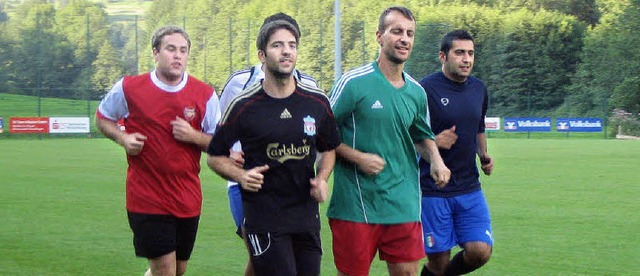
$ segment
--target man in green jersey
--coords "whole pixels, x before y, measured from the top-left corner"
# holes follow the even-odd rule
[[[367,275],[376,251],[387,263],[390,275],[417,275],[419,260],[425,257],[422,242],[422,230],[420,220],[420,199],[419,173],[416,148],[423,158],[431,163],[431,174],[439,187],[447,184],[451,173],[444,164],[434,141],[434,135],[430,128],[426,95],[422,87],[402,69],[411,52],[415,33],[415,19],[411,11],[404,7],[390,7],[381,13],[375,39],[381,47],[377,61],[346,73],[335,84],[331,91],[330,101],[343,143],[336,148],[337,158],[334,173],[334,187],[328,211],[329,222],[332,231],[334,259],[339,275]]]

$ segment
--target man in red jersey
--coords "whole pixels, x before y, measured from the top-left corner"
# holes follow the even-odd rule
[[[201,186],[199,176],[201,151],[207,148],[220,116],[218,99],[213,88],[186,73],[187,61],[191,44],[188,34],[180,28],[168,25],[157,30],[152,39],[152,52],[157,66],[152,72],[134,76],[126,76],[117,82],[101,102],[96,113],[96,125],[103,134],[123,147],[126,151],[128,164],[126,184],[126,206],[130,226],[133,232],[133,240],[136,256],[148,258],[150,268],[145,275],[184,275],[195,242],[202,202]],[[116,122],[122,118],[124,122],[124,131],[120,130]]]

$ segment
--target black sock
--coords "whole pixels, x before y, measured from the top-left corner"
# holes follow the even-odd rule
[[[445,270],[445,275],[460,275],[469,273],[477,269],[477,267],[474,267],[469,265],[464,262],[464,250],[462,250],[455,255]]]
[[[426,264],[423,267],[423,268],[420,275],[423,276],[434,276],[437,274],[435,274],[429,270]]]

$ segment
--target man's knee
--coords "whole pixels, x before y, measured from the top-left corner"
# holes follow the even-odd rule
[[[474,242],[465,246],[465,260],[468,264],[472,266],[479,267],[483,265],[488,262],[491,256],[492,252],[492,247],[484,242]]]
[[[419,265],[419,261],[413,261],[415,262],[399,263],[393,263],[387,262],[388,272],[389,270],[389,275],[393,276],[398,275],[417,275]]]
[[[176,270],[176,274],[177,276],[181,276],[185,274],[187,270],[187,261],[177,261]]]
[[[175,256],[175,251],[170,253],[154,259],[149,259],[150,270],[152,275],[175,275],[177,271],[177,266]]]
[[[447,252],[444,252],[428,254],[428,258],[426,266],[433,272],[437,274],[442,274],[448,265],[450,261],[450,251],[445,251]]]

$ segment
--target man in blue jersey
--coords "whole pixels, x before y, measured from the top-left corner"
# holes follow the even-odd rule
[[[490,175],[493,169],[493,160],[487,152],[487,143],[484,120],[487,110],[487,89],[482,81],[470,75],[474,62],[474,39],[466,30],[455,30],[445,35],[441,42],[439,57],[442,64],[442,71],[427,76],[419,82],[427,93],[432,128],[436,136],[436,142],[446,165],[451,171],[451,180],[445,188],[439,188],[429,175],[430,163],[420,159],[422,199],[422,220],[424,235],[424,245],[428,260],[423,269],[421,275],[457,275],[469,273],[479,268],[487,262],[491,255],[493,242],[489,210],[481,187],[476,160],[476,155],[481,163],[481,169],[486,175]],[[450,259],[451,250],[457,244],[463,249]]]
[[[337,157],[332,195],[327,214],[332,233],[334,260],[339,275],[368,275],[371,263],[376,254],[386,262],[390,275],[417,275],[420,261],[425,255],[422,243],[422,228],[420,222],[420,196],[419,173],[416,150],[433,164],[431,174],[437,184],[443,186],[447,183],[450,174],[438,152],[428,120],[429,116],[426,95],[420,85],[402,70],[411,53],[416,29],[415,19],[410,9],[395,6],[384,10],[379,17],[376,40],[380,47],[378,60],[346,73],[335,83],[331,91],[331,103],[342,140],[336,151]]]
[[[229,78],[223,88],[220,98],[220,108],[222,113],[224,113],[232,99],[254,83],[262,81],[265,77],[264,69],[264,65],[261,63],[252,67],[234,72]],[[227,182],[230,210],[237,229],[236,233],[242,238],[241,227],[244,216],[243,213],[240,188],[236,182],[231,180]],[[279,12],[264,19],[263,26],[268,23],[278,20],[283,20],[288,22],[294,26],[300,34],[300,30],[296,20],[285,13]],[[318,87],[316,80],[296,69],[293,74],[297,81],[313,87]],[[231,158],[241,165],[244,161],[241,144],[237,141],[230,151]],[[253,271],[250,257],[245,268],[245,276],[249,276],[253,275]]]

